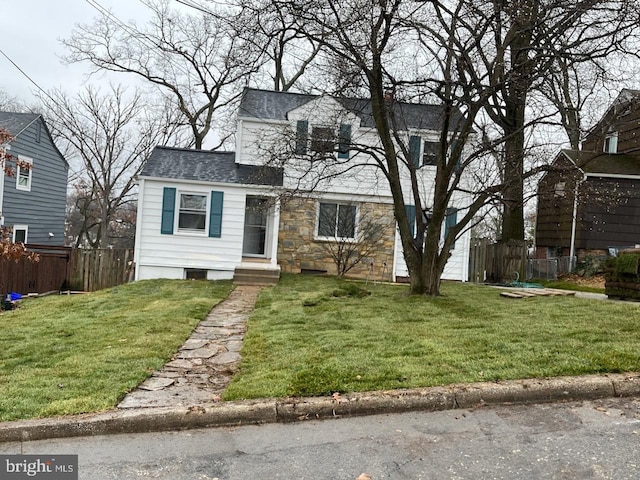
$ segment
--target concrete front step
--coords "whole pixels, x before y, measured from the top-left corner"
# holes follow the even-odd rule
[[[233,282],[238,285],[270,285],[277,284],[279,280],[280,271],[277,269],[244,268],[236,268],[234,275]]]

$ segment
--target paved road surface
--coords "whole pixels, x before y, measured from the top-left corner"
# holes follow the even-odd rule
[[[482,408],[431,413],[409,413],[301,423],[209,429],[153,434],[120,435],[6,444],[0,444],[0,453],[47,454],[79,454],[80,479],[93,480],[113,479],[230,480],[311,479],[354,480],[365,471],[373,480],[396,479],[640,479],[640,399],[612,399],[593,402]]]

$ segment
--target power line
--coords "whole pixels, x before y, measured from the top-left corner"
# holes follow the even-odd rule
[[[32,78],[15,62],[0,48],[0,53],[26,78],[41,92],[47,96],[50,100],[57,104],[54,98],[47,92]]]

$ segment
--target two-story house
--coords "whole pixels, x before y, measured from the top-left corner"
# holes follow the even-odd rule
[[[67,178],[69,165],[54,143],[48,128],[42,116],[35,113],[0,112],[0,127],[6,130],[14,139],[2,148],[19,160],[18,165],[10,165],[13,174],[9,176],[0,174],[0,224],[13,229],[12,241],[55,246],[64,245],[64,232],[66,205]]]
[[[137,279],[154,278],[190,278],[229,279],[243,269],[319,273],[336,273],[336,264],[330,248],[336,241],[357,242],[361,233],[373,226],[379,241],[348,274],[355,277],[400,281],[408,275],[396,226],[389,186],[371,154],[378,143],[369,100],[246,89],[238,107],[236,152],[218,152],[156,147],[139,176],[139,201],[135,255]],[[402,131],[418,171],[423,198],[432,198],[436,156],[442,112],[439,106],[397,102],[397,118],[402,120]],[[443,278],[466,281],[468,275],[469,233],[464,233],[456,241]],[[465,204],[455,196],[451,205],[444,230],[456,222],[458,211]],[[407,168],[404,173],[407,211],[412,214],[411,190]]]
[[[580,151],[564,150],[559,153],[553,164],[554,169],[546,173],[538,184],[538,212],[536,226],[536,258],[576,257],[580,260],[589,255],[604,256],[640,244],[640,91],[623,90],[598,123],[588,132]]]

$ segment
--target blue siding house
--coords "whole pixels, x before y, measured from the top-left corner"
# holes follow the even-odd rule
[[[8,131],[14,138],[9,144],[4,146],[10,154],[26,164],[30,164],[32,168],[24,168],[10,164],[14,172],[14,176],[0,175],[0,224],[13,228],[13,240],[26,243],[56,246],[64,245],[64,235],[68,163],[54,143],[43,117],[39,114],[29,113],[0,112],[0,127]]]

